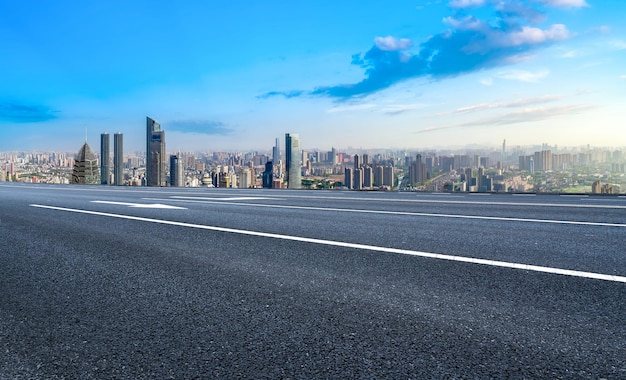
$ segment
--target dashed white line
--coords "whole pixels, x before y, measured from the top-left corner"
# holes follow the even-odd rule
[[[286,235],[219,227],[157,219],[85,210],[67,208],[44,205],[33,204],[29,206],[45,209],[93,215],[132,220],[175,226],[245,235],[302,242],[330,246],[399,254],[450,261],[454,261],[498,267],[554,274],[616,282],[626,283],[626,277],[613,275],[556,268],[541,266],[507,262],[441,254],[410,250],[368,245]]]
[[[118,205],[125,206],[133,208],[137,208],[160,209],[172,209],[183,210],[187,208],[181,207],[162,204],[147,204],[133,203],[123,202],[107,201],[103,201],[95,200],[90,203],[106,204],[113,205]]]

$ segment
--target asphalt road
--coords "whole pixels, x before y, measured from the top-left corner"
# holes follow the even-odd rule
[[[32,185],[0,183],[0,379],[182,378],[417,378],[626,378],[626,198],[451,194],[445,195],[387,192],[376,192],[145,188]]]

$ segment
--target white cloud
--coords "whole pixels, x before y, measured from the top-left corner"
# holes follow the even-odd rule
[[[536,55],[526,54],[519,54],[515,55],[512,55],[508,57],[507,57],[502,61],[506,64],[507,64],[511,65],[530,61],[536,58]]]
[[[570,33],[565,25],[561,24],[554,24],[548,29],[543,30],[538,28],[525,26],[520,30],[498,36],[496,40],[496,44],[503,46],[517,46],[529,44],[537,44],[545,42],[564,40],[570,37]]]
[[[427,106],[427,105],[420,103],[414,104],[391,104],[383,106],[382,109],[383,112],[389,115],[395,115],[409,111],[423,108]]]
[[[542,79],[549,75],[549,71],[545,70],[533,73],[528,71],[518,70],[515,70],[507,72],[502,72],[497,75],[499,78],[512,80],[516,80],[521,82],[534,83],[538,82]]]
[[[619,78],[623,80],[626,80],[626,75],[621,75]]]
[[[380,49],[384,51],[389,51],[404,50],[410,48],[412,44],[411,40],[403,38],[404,39],[398,39],[391,36],[385,37],[376,37],[374,40],[375,45]]]
[[[589,6],[586,2],[585,0],[539,0],[537,1],[547,6],[561,8],[574,8],[585,7]]]
[[[457,30],[482,30],[486,29],[484,23],[478,19],[471,16],[469,16],[459,19],[449,16],[451,17],[445,17],[443,20],[444,23],[449,25],[453,28]]]
[[[487,78],[480,80],[480,82],[483,85],[488,86],[492,86],[493,84],[493,78]]]
[[[464,113],[487,109],[506,108],[510,108],[525,107],[530,105],[546,103],[556,101],[562,99],[562,96],[552,95],[544,95],[540,96],[521,99],[508,102],[502,102],[486,103],[468,106],[459,108],[454,111],[457,113]]]
[[[538,45],[544,43],[565,40],[571,37],[571,34],[565,25],[561,24],[555,24],[546,29],[542,29],[534,27],[524,26],[520,29],[509,31],[502,31],[493,29],[479,20],[469,17],[458,19],[448,17],[443,21],[457,30],[466,30],[475,31],[483,35],[486,38],[473,42],[471,42],[463,48],[467,53],[482,53],[487,52],[495,48],[506,48]],[[524,56],[519,57],[524,59]]]
[[[400,103],[394,104],[384,104],[365,103],[361,104],[356,104],[337,106],[330,108],[325,111],[328,113],[353,112],[371,111],[372,112],[381,112],[388,115],[395,115],[409,111],[423,108],[427,106],[426,104],[418,103],[410,103],[404,104]]]
[[[465,8],[482,6],[484,4],[484,0],[454,0],[450,1],[449,6],[453,8]]]

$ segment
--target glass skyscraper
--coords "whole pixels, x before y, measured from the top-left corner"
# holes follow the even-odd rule
[[[184,187],[185,183],[184,182],[184,177],[183,162],[181,158],[180,154],[178,155],[170,155],[170,186],[175,187]]]
[[[149,117],[147,117],[147,131],[146,140],[147,144],[146,149],[146,186],[166,186],[166,161],[165,138],[165,132],[161,130],[160,124]]]
[[[288,189],[298,189],[302,188],[301,171],[302,164],[301,159],[301,148],[299,135],[286,133],[285,138],[286,143],[285,146],[286,180]]]
[[[102,185],[107,185],[109,181],[109,174],[110,170],[109,166],[110,150],[110,137],[108,133],[102,133],[101,136],[100,166],[100,179]]]
[[[123,171],[124,167],[123,150],[123,134],[118,132],[114,134],[114,183],[116,186],[120,186],[124,185]]]

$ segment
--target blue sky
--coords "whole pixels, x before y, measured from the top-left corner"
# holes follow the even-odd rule
[[[508,146],[536,144],[626,146],[624,127],[626,116],[626,0],[567,0],[325,1],[249,1],[245,0],[185,1],[142,0],[89,2],[68,0],[55,2],[0,0],[0,150],[78,150],[85,137],[97,151],[100,132],[124,132],[125,151],[143,150],[146,115],[158,120],[166,132],[167,150],[203,151],[267,149],[286,132],[299,133],[304,148],[352,147],[421,149],[478,144],[498,146],[506,138]]]

